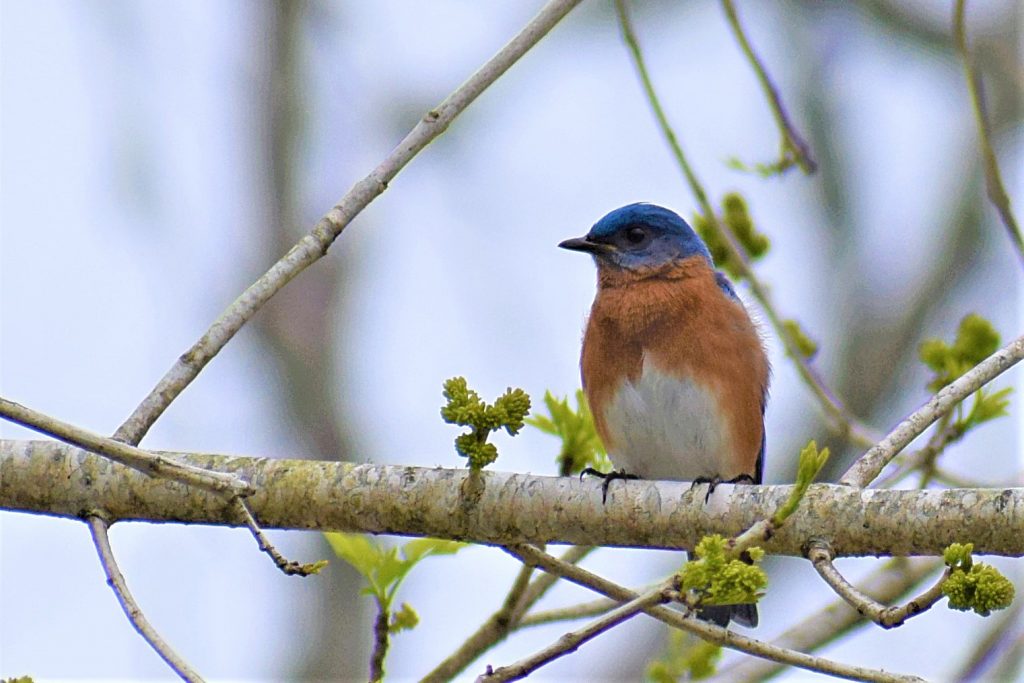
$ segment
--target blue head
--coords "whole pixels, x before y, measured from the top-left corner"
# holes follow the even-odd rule
[[[678,215],[672,211],[656,205],[644,203],[635,203],[614,210],[597,222],[585,237],[566,240],[559,245],[563,248],[591,253],[599,262],[630,270],[643,270],[683,260],[693,256],[701,256],[711,265],[711,257],[705,244],[689,225]]]

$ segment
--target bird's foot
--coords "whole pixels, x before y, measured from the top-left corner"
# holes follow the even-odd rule
[[[705,496],[705,505],[710,497],[719,484],[737,484],[741,483],[752,484],[756,483],[753,477],[748,474],[741,474],[731,479],[725,480],[718,476],[710,477],[701,477],[695,478],[691,486],[691,490],[699,485],[708,484],[708,489]]]
[[[611,482],[616,479],[625,480],[634,480],[639,479],[638,475],[628,473],[624,470],[614,470],[611,472],[605,473],[590,467],[588,467],[581,471],[580,476],[581,480],[586,475],[596,476],[604,479],[601,486],[602,492],[602,504],[606,503],[608,488]]]

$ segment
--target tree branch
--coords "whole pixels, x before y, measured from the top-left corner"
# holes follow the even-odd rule
[[[811,653],[865,623],[860,615],[843,600],[839,599],[787,630],[775,639],[774,644],[785,648]],[[881,602],[895,602],[942,564],[939,562],[896,558],[870,574],[859,585],[859,591],[876,595]],[[724,682],[764,680],[778,673],[783,667],[780,663],[754,658],[745,658],[719,671],[713,680]]]
[[[544,665],[576,650],[579,646],[655,605],[667,602],[670,598],[671,586],[658,586],[620,605],[598,619],[580,629],[564,634],[555,642],[530,656],[512,664],[492,671],[489,666],[487,673],[479,678],[480,683],[500,683],[524,678]]]
[[[181,656],[177,654],[148,621],[130,592],[114,557],[108,535],[108,523],[99,513],[87,515],[86,520],[107,579],[107,583],[111,587],[130,622],[136,630],[153,649],[182,679],[191,683],[202,683],[203,679]]]
[[[982,158],[984,163],[987,194],[998,213],[1021,262],[1024,266],[1024,238],[1013,214],[1010,200],[1003,183],[999,166],[993,147],[988,123],[986,118],[980,79],[973,65],[967,42],[965,12],[966,0],[957,0],[954,10],[953,23],[953,33],[957,50],[961,58],[978,132]]]
[[[662,606],[645,608],[644,612],[673,627],[687,631],[711,642],[756,656],[818,672],[858,681],[919,681],[923,679],[849,665],[783,648],[740,635],[734,632]],[[622,602],[637,599],[637,593],[576,566],[563,563],[557,559],[529,545],[521,545],[508,549],[525,562],[529,562],[549,572],[555,573],[567,580]]]
[[[283,257],[235,300],[214,322],[198,341],[182,355],[115,433],[116,439],[137,444],[165,410],[198,375],[206,365],[271,297],[307,267],[325,255],[332,243],[361,211],[387,189],[388,185],[415,156],[444,132],[455,119],[481,94],[547,34],[580,0],[551,0],[520,32],[433,110],[428,111],[391,153],[367,176],[355,184],[335,206]]]
[[[871,483],[888,463],[928,427],[960,402],[1020,361],[1024,356],[1024,336],[1021,336],[983,361],[952,383],[942,389],[920,408],[900,423],[894,430],[857,460],[840,479],[839,483],[846,486],[863,487]]]
[[[849,583],[833,564],[833,554],[828,543],[816,540],[811,542],[808,553],[808,558],[823,580],[843,599],[860,614],[886,629],[902,626],[908,619],[929,609],[943,597],[942,584],[951,572],[948,568],[928,590],[899,607],[889,606],[872,598]]]
[[[25,427],[106,457],[151,476],[162,477],[209,491],[239,495],[252,494],[252,488],[235,474],[209,471],[203,468],[179,462],[168,456],[149,452],[61,421],[12,401],[0,397],[0,416]]]
[[[257,491],[246,500],[263,528],[334,530],[452,538],[487,544],[537,543],[690,549],[707,533],[735,536],[773,514],[789,496],[792,486],[720,485],[705,505],[703,486],[693,490],[688,482],[652,481],[615,482],[604,505],[599,484],[570,477],[546,477],[501,472],[256,458],[176,453],[172,456],[195,466],[238,474],[250,481]],[[837,555],[939,555],[950,542],[973,542],[976,554],[1024,555],[1024,488],[940,490],[882,490],[812,484],[798,509],[762,546],[769,553],[803,556],[805,544],[813,537],[828,537]],[[221,496],[147,476],[78,449],[51,442],[0,440],[0,508],[77,518],[90,509],[105,509],[110,519],[234,525],[240,521]]]

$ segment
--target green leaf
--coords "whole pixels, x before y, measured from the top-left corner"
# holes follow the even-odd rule
[[[788,499],[772,518],[774,526],[781,526],[784,522],[798,507],[808,488],[817,476],[829,457],[829,448],[824,448],[818,451],[815,440],[811,440],[800,453],[796,481],[793,489]]]
[[[550,417],[540,415],[530,418],[525,422],[547,433],[559,437],[562,442],[560,452],[557,458],[560,474],[564,476],[580,472],[588,466],[601,471],[610,471],[611,465],[598,435],[583,390],[576,390],[576,409],[570,407],[568,397],[558,399],[549,390],[545,394],[544,401]]]
[[[967,315],[960,321],[954,342],[950,345],[938,338],[927,339],[919,345],[919,357],[924,364],[935,373],[928,386],[932,391],[936,391],[954,381],[993,353],[999,348],[1000,336],[990,322],[978,314],[972,313]]]
[[[425,538],[420,538],[405,543],[402,548],[402,554],[408,562],[416,563],[430,555],[449,555],[454,554],[464,548],[469,547],[467,543],[443,539]]]
[[[324,535],[335,554],[354,568],[369,580],[380,561],[380,548],[364,534],[337,532],[325,532]]]

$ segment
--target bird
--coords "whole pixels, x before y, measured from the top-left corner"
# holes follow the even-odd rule
[[[764,417],[771,371],[760,332],[726,275],[716,269],[706,244],[682,217],[669,209],[649,203],[635,203],[613,210],[595,223],[585,236],[562,241],[559,247],[592,255],[597,267],[597,292],[586,324],[580,363],[583,387],[599,435],[616,470],[604,480],[605,494],[610,478],[669,479],[709,484],[708,495],[718,483],[762,483],[765,447]],[[697,616],[725,627],[732,621],[751,627],[757,624],[756,604],[705,606]]]

